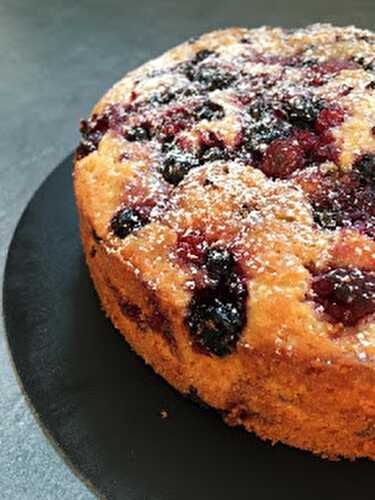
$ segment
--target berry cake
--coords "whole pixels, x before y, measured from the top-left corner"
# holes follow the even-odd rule
[[[365,30],[316,25],[296,30],[265,28],[251,30],[235,28],[209,33],[183,44],[128,74],[102,98],[87,121],[81,121],[81,141],[75,156],[74,182],[86,260],[105,311],[136,352],[181,393],[219,410],[228,424],[242,426],[273,442],[279,441],[332,458],[375,457],[375,35]]]

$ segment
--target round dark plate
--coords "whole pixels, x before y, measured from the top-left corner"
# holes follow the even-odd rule
[[[142,500],[275,499],[374,499],[374,463],[364,460],[356,462],[330,462],[280,444],[273,446],[242,430],[227,427],[214,411],[205,410],[185,399],[171,388],[137,357],[103,314],[87,272],[80,244],[71,178],[72,160],[70,156],[51,174],[34,196],[19,222],[9,253],[4,283],[4,309],[9,344],[17,371],[26,393],[42,424],[79,474],[94,485],[98,493],[110,499]],[[167,410],[168,418],[161,418],[161,410]]]

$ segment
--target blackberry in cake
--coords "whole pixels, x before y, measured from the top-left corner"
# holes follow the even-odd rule
[[[279,441],[331,458],[375,457],[375,35],[368,31],[315,24],[304,29],[263,28],[251,30],[237,28],[205,34],[193,42],[184,43],[127,75],[98,102],[89,118],[81,123],[81,141],[75,156],[74,182],[83,244],[89,268],[105,312],[138,354],[179,391],[219,410],[229,424],[242,426],[273,442]]]

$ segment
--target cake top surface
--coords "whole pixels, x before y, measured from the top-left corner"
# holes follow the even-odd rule
[[[169,307],[190,307],[186,324],[199,335],[199,347],[219,356],[230,353],[237,344],[247,350],[271,339],[275,347],[291,352],[303,345],[311,354],[324,346],[328,362],[342,352],[364,363],[375,363],[375,197],[375,34],[352,27],[338,28],[327,25],[315,25],[302,29],[263,28],[250,30],[236,28],[210,33],[181,45],[127,75],[102,98],[87,121],[81,122],[81,143],[77,150],[75,172],[97,239],[104,242],[108,252],[115,252],[146,281]],[[203,341],[202,315],[229,331],[226,341],[209,347]],[[214,308],[220,303],[220,316]],[[235,328],[244,332],[234,335]]]

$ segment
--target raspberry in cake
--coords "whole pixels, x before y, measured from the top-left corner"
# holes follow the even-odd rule
[[[83,244],[92,278],[106,313],[137,353],[180,392],[219,410],[230,425],[241,425],[265,439],[282,442],[331,458],[375,457],[375,61],[375,35],[368,31],[317,24],[303,29],[260,28],[251,30],[236,28],[210,33],[177,47],[126,75],[98,102],[89,118],[80,122],[81,141],[76,153],[74,180]]]

